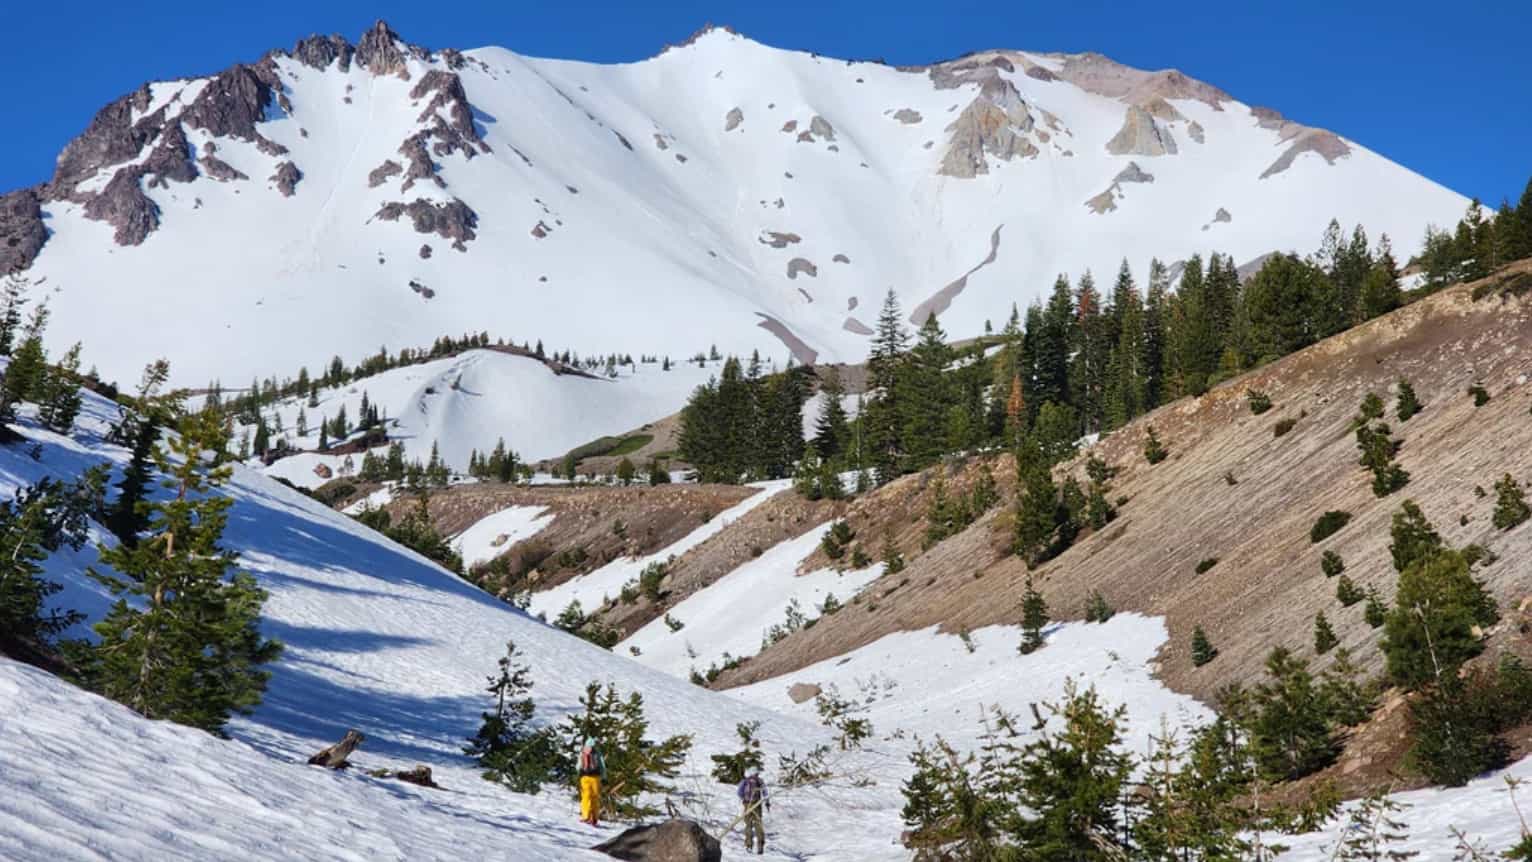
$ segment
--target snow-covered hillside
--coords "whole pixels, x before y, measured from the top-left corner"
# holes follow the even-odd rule
[[[609,66],[523,57],[501,48],[433,52],[405,43],[380,23],[356,44],[319,36],[215,76],[153,83],[112,103],[64,153],[49,185],[7,196],[9,255],[50,292],[56,334],[85,341],[85,364],[126,383],[147,360],[168,353],[177,382],[194,385],[274,374],[471,330],[546,342],[550,349],[688,355],[715,342],[732,351],[859,361],[884,291],[894,287],[912,321],[936,310],[950,333],[969,336],[1047,288],[1059,271],[1109,280],[1124,257],[1142,278],[1152,255],[1169,260],[1218,249],[1242,263],[1272,250],[1312,250],[1329,218],[1391,235],[1400,260],[1415,251],[1425,225],[1456,220],[1467,200],[1342,137],[1290,121],[1174,71],[1140,72],[1096,55],[993,51],[926,67],[902,69],[775,49],[717,28],[643,62]]]
[[[720,362],[676,362],[668,371],[651,362],[619,367],[615,378],[557,374],[537,359],[491,350],[470,350],[458,355],[389,370],[340,387],[320,390],[315,407],[303,397],[290,398],[262,412],[269,420],[279,415],[282,431],[273,431],[273,440],[285,437],[294,448],[312,450],[318,448],[320,419],[333,418],[343,409],[353,422],[360,414],[363,396],[389,419],[388,436],[404,444],[407,458],[425,460],[435,443],[444,461],[459,471],[466,470],[472,449],[486,455],[500,438],[526,462],[559,457],[572,449],[603,436],[621,434],[680,410],[693,390],[718,373]],[[345,457],[310,453],[279,460],[270,471],[304,488],[324,482],[314,469],[321,464],[336,472]],[[300,410],[306,421],[306,435],[296,434]]]

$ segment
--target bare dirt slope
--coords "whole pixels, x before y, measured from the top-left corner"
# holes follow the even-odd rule
[[[1352,579],[1391,600],[1396,579],[1388,550],[1390,518],[1406,498],[1415,500],[1446,539],[1455,546],[1482,543],[1500,558],[1479,571],[1508,613],[1493,635],[1503,645],[1524,649],[1515,611],[1532,590],[1532,522],[1505,533],[1492,527],[1493,483],[1508,471],[1524,483],[1532,481],[1532,298],[1483,294],[1488,283],[1457,286],[1217,387],[1202,398],[1180,400],[1128,425],[1090,450],[1118,469],[1109,498],[1128,497],[1116,521],[1033,573],[1056,619],[1078,619],[1089,592],[1098,588],[1117,609],[1165,616],[1172,636],[1161,656],[1161,675],[1173,688],[1210,700],[1222,685],[1259,679],[1265,655],[1278,644],[1312,657],[1314,615],[1324,611],[1344,645],[1369,667],[1378,667],[1377,633],[1363,621],[1363,603],[1343,608],[1318,563],[1323,550],[1339,552]],[[949,631],[1017,621],[1025,566],[1008,552],[1010,517],[1007,504],[913,560],[901,575],[887,576],[857,605],[787,639],[718,681],[727,687],[785,674],[898,631],[939,624]],[[1348,426],[1368,391],[1384,396],[1395,437],[1404,443],[1397,459],[1413,478],[1404,489],[1382,500],[1374,498]],[[853,526],[883,508],[910,513],[931,477],[910,475],[865,497],[850,509]],[[1411,380],[1426,409],[1404,424],[1393,418],[1393,385],[1401,377]],[[1310,543],[1309,530],[1320,513],[1334,509],[1354,514],[1346,528],[1319,544]],[[1202,669],[1191,666],[1190,631],[1200,623],[1221,653]],[[1170,451],[1170,459],[1151,467],[1141,454],[1146,430],[1152,424]],[[1248,389],[1265,390],[1276,405],[1262,416],[1252,415],[1245,400]],[[1492,398],[1479,408],[1465,390],[1477,382]],[[997,479],[1010,480],[1011,462],[1004,456],[993,459]],[[1276,438],[1272,427],[1283,418],[1297,420],[1291,432]],[[1212,557],[1220,562],[1199,576],[1197,564]],[[1083,471],[1084,454],[1060,470]],[[1510,273],[1532,273],[1532,263],[1523,262]]]

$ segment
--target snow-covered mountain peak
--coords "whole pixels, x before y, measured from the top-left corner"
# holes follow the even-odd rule
[[[104,108],[62,154],[51,182],[0,197],[0,269],[21,269],[47,286],[60,337],[84,340],[88,363],[122,381],[167,349],[180,382],[237,381],[429,342],[443,334],[481,331],[580,352],[687,355],[711,345],[803,361],[861,359],[876,306],[892,287],[915,323],[934,311],[950,333],[968,336],[1049,287],[1057,273],[1112,272],[1125,257],[1141,277],[1152,255],[1169,261],[1218,250],[1245,262],[1274,250],[1310,249],[1331,217],[1391,236],[1400,255],[1411,254],[1426,223],[1455,220],[1466,200],[1330,132],[1303,126],[1174,70],[1139,71],[1098,55],[991,50],[925,66],[897,67],[772,48],[716,26],[643,61],[618,66],[528,58],[500,48],[427,50],[378,22],[357,40],[319,35],[208,77],[147,84]]]

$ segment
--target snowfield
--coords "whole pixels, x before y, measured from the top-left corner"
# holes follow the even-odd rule
[[[545,526],[543,516],[547,509],[540,506],[514,506],[491,514],[474,523],[452,540],[452,547],[462,558],[466,569],[491,560],[510,547],[536,534]]]
[[[1056,700],[1070,681],[1094,683],[1107,701],[1128,707],[1130,747],[1139,751],[1162,720],[1182,729],[1206,717],[1205,708],[1162,687],[1152,676],[1153,658],[1166,633],[1160,621],[1123,613],[1104,625],[1066,624],[1051,627],[1044,650],[1017,657],[1015,627],[989,627],[962,638],[929,630],[892,635],[837,659],[736,691],[716,693],[544,625],[375,533],[250,469],[238,468],[227,491],[234,501],[224,542],[270,594],[261,626],[286,644],[261,707],[230,724],[230,740],[146,719],[41,672],[0,658],[0,857],[9,860],[195,860],[516,858],[537,861],[600,857],[584,849],[620,827],[583,827],[564,792],[516,795],[483,781],[459,749],[487,704],[482,685],[510,639],[532,666],[539,720],[553,722],[570,712],[587,681],[609,681],[644,694],[653,734],[692,733],[696,741],[675,798],[684,813],[721,832],[736,812],[731,789],[707,779],[710,754],[736,751],[735,724],[758,720],[772,782],[777,756],[831,742],[830,732],[813,721],[813,703],[793,705],[785,691],[794,681],[820,683],[864,704],[877,733],[864,750],[831,758],[838,779],[823,787],[778,792],[768,821],[769,859],[838,862],[908,859],[898,842],[900,790],[913,740],[942,734],[960,746],[972,744],[982,709],[995,705],[1020,713],[1030,702]],[[698,594],[685,632],[701,655],[719,654],[781,612],[779,603],[812,578],[793,575],[807,549],[789,541]],[[1449,857],[1448,825],[1462,826],[1499,848],[1509,845],[1518,827],[1497,777],[1488,776],[1461,790],[1405,794],[1416,847],[1429,860]],[[63,437],[22,422],[22,433],[42,448],[35,461],[22,446],[0,447],[0,493],[51,474],[66,479],[105,459],[121,466],[127,453],[100,440],[116,408],[89,395],[74,438]],[[47,574],[67,587],[56,602],[99,617],[107,599],[83,570],[97,559],[90,547],[50,558]],[[303,764],[307,757],[351,728],[367,735],[351,770],[339,774]],[[369,777],[367,769],[408,767],[430,765],[440,791]],[[1331,836],[1293,840],[1292,859],[1327,859]],[[641,656],[657,662],[668,648],[655,644]],[[1509,772],[1532,777],[1524,761]]]
[[[1349,140],[1333,163],[1317,152],[1300,152],[1285,170],[1266,175],[1292,141],[1234,97],[1213,104],[1174,96],[1155,106],[1157,138],[1174,141],[1175,153],[1109,150],[1130,105],[1054,76],[1065,55],[1007,51],[994,72],[1010,119],[989,133],[1014,141],[987,140],[984,152],[955,154],[976,176],[941,173],[964,112],[997,107],[980,81],[941,83],[932,73],[777,49],[717,28],[642,62],[614,65],[528,58],[495,46],[466,51],[462,65],[405,53],[408,80],[360,67],[316,69],[284,55],[272,60],[285,103],[269,104],[257,132],[288,152],[269,156],[250,141],[185,128],[192,149],[209,150],[248,178],[143,186],[160,224],[139,246],[115,246],[112,225],[87,219],[79,202],[47,202],[49,238],[29,274],[49,286],[56,336],[85,342],[84,366],[98,365],[105,379],[131,383],[145,362],[168,353],[176,383],[195,386],[318,369],[337,353],[351,363],[378,350],[425,345],[442,335],[481,331],[587,355],[655,353],[679,359],[717,343],[732,352],[860,362],[884,292],[895,285],[907,315],[933,300],[949,333],[966,338],[1048,290],[1056,274],[1092,272],[1103,287],[1127,258],[1142,283],[1152,255],[1168,262],[1220,250],[1242,263],[1274,250],[1311,251],[1330,217],[1392,238],[1399,261],[1416,251],[1427,223],[1452,224],[1469,201]],[[371,174],[401,157],[401,142],[450,113],[411,93],[432,70],[458,77],[483,151],[436,153],[436,180]],[[450,237],[378,216],[385,204],[461,200],[477,217],[461,252]],[[210,79],[155,84],[152,100],[176,115]],[[303,175],[287,198],[267,178],[288,161]],[[80,184],[81,192],[101,189],[119,166],[111,164]],[[1099,213],[1086,203],[1110,191],[1112,209]]]

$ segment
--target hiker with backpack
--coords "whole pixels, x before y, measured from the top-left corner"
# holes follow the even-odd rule
[[[746,850],[749,851],[753,843],[757,854],[763,854],[765,838],[763,818],[763,809],[768,812],[770,808],[768,793],[758,767],[751,766],[745,771],[745,776],[738,786],[737,793],[744,807],[744,831]]]
[[[597,827],[600,807],[601,784],[606,778],[606,768],[605,763],[594,738],[588,737],[584,740],[579,756],[579,782],[582,822]]]

